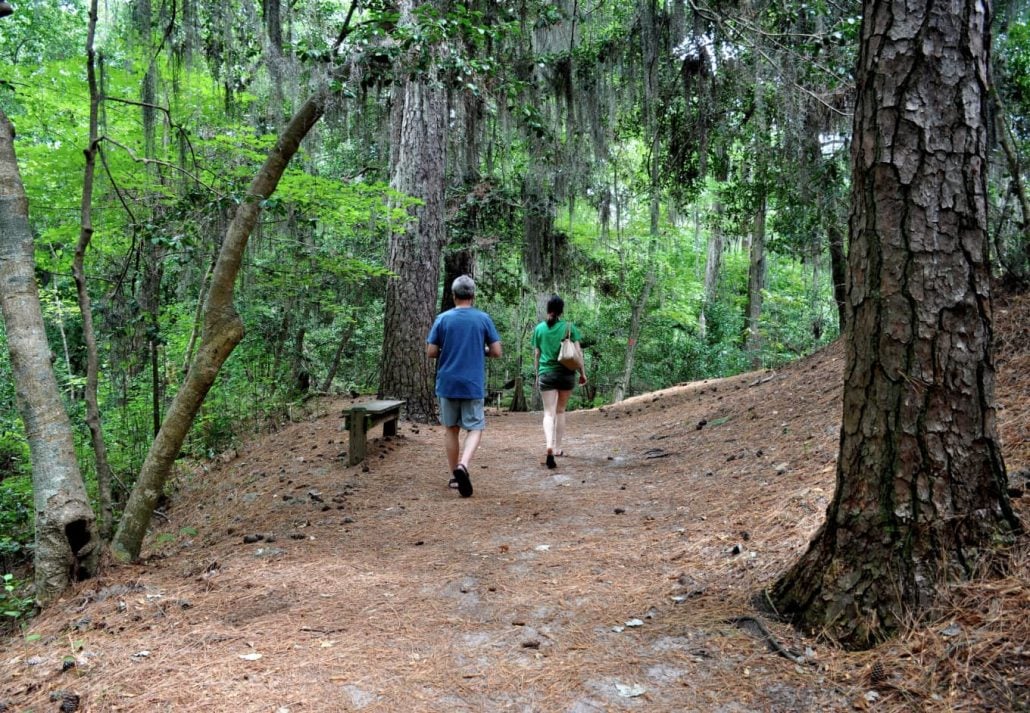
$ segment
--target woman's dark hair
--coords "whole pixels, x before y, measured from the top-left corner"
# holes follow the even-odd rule
[[[559,317],[563,314],[564,306],[564,302],[562,298],[557,295],[552,295],[552,297],[548,300],[546,308],[548,315],[547,323],[549,327],[557,323]]]

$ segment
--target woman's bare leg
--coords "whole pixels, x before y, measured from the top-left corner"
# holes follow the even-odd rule
[[[566,420],[565,409],[572,392],[571,390],[559,390],[556,404],[554,449],[554,453],[558,454],[562,453],[562,444],[564,436]]]
[[[543,423],[546,445],[548,453],[553,453],[555,441],[556,419],[557,406],[559,399],[559,391],[555,390],[540,391],[544,410]]]

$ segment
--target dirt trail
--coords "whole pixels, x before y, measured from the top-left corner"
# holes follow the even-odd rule
[[[540,414],[493,413],[472,471],[475,495],[465,500],[448,488],[441,429],[402,422],[398,438],[374,440],[366,464],[346,468],[340,401],[319,404],[317,413],[180,476],[165,518],[157,518],[143,564],[108,568],[102,578],[84,583],[30,626],[28,634],[0,646],[0,701],[14,710],[57,710],[63,694],[82,711],[572,711],[844,711],[868,701],[870,654],[845,654],[778,624],[767,624],[779,642],[804,658],[802,664],[774,654],[754,627],[733,624],[732,617],[758,614],[751,601],[796,557],[822,519],[833,484],[839,418],[842,357],[837,346],[785,369],[679,386],[604,409],[570,413],[565,456],[555,472],[542,467]],[[1025,432],[1017,419],[1009,469],[1026,468]]]

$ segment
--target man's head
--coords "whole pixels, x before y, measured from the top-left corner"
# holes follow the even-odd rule
[[[455,279],[452,285],[452,294],[454,299],[466,301],[473,299],[475,294],[475,284],[472,278],[467,275],[461,275]]]

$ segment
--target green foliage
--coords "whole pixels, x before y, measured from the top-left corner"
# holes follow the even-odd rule
[[[16,4],[16,12],[4,19],[0,36],[0,63],[6,66],[19,64],[38,65],[51,60],[73,55],[85,45],[86,19],[86,3],[70,0],[33,0]]]
[[[2,590],[0,590],[0,632],[5,628],[12,627],[18,621],[23,619],[33,612],[35,605],[32,597],[20,596],[19,592],[24,588],[23,583],[18,580],[11,573],[3,573],[2,578]],[[8,624],[4,626],[5,619]]]
[[[4,478],[0,483],[0,546],[0,552],[10,568],[24,552],[33,539],[33,528],[32,487],[31,478],[25,475]]]

